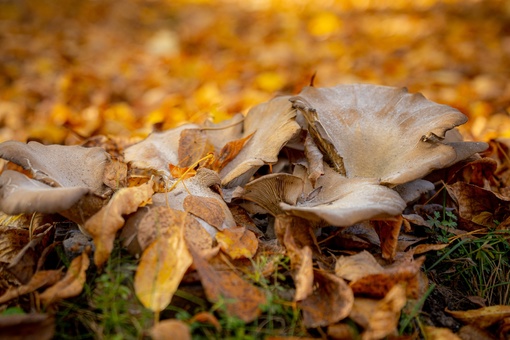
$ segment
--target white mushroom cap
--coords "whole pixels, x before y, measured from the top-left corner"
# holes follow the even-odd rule
[[[291,98],[293,106],[301,110],[307,121],[309,131],[318,145],[337,171],[349,177],[379,178],[382,184],[393,185],[405,183],[422,177],[436,169],[444,168],[487,148],[487,143],[462,142],[456,143],[443,143],[446,131],[466,122],[467,117],[454,108],[429,101],[420,94],[409,94],[406,89],[364,84],[343,85],[327,88],[306,87],[298,96]]]

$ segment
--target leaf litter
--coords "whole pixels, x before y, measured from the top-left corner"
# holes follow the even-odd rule
[[[172,92],[173,80],[166,84],[154,61],[165,63],[184,60],[179,49],[200,45],[200,37],[215,20],[210,18],[197,25],[195,33],[181,27],[178,36],[169,31],[159,31],[149,39],[144,51],[153,65],[139,59],[140,75],[128,66],[116,89],[111,90],[102,76],[111,72],[92,65],[90,70],[65,71],[56,87],[61,94],[37,107],[33,98],[50,97],[51,88],[42,86],[36,90],[23,82],[14,89],[28,99],[24,107],[13,102],[0,102],[1,109],[18,114],[2,117],[9,129],[23,133],[22,140],[35,139],[44,143],[7,141],[0,144],[0,156],[4,161],[0,181],[0,202],[2,238],[0,245],[0,308],[4,311],[23,306],[25,319],[0,316],[0,332],[7,334],[17,325],[26,324],[46,338],[54,336],[55,314],[65,300],[78,296],[90,282],[91,274],[105,271],[117,240],[137,259],[133,285],[137,301],[155,313],[152,323],[142,331],[158,340],[171,332],[190,339],[197,323],[210,325],[217,332],[225,331],[224,318],[262,327],[270,309],[279,304],[299,314],[299,335],[313,337],[329,334],[333,338],[379,339],[399,336],[399,321],[412,303],[429,298],[428,288],[442,281],[436,275],[446,275],[425,261],[444,253],[469,241],[496,231],[506,243],[510,214],[508,207],[509,141],[492,134],[494,123],[508,124],[505,118],[487,115],[505,98],[501,79],[488,73],[472,79],[456,70],[430,74],[408,91],[396,80],[392,86],[368,85],[374,81],[355,66],[355,78],[336,80],[319,65],[322,86],[303,86],[302,72],[285,72],[285,79],[275,71],[260,72],[253,83],[263,92],[237,91],[238,82],[231,72],[232,83],[196,83],[192,93],[184,85]],[[503,304],[458,310],[450,304],[438,314],[468,325],[446,330],[434,315],[425,319],[424,334],[438,338],[449,336],[465,337],[467,326],[479,334],[508,335],[508,310]],[[352,19],[306,8],[310,45],[333,35]],[[57,268],[52,262],[63,236],[69,238],[71,228],[91,237],[90,247],[68,262],[67,269]],[[168,315],[187,286],[197,286],[210,309],[186,310],[190,317],[181,321]],[[31,116],[30,109],[41,114],[46,125],[39,131],[34,124],[22,129],[19,120]],[[371,66],[398,79],[400,71],[374,57]],[[202,5],[194,4],[193,9],[179,8],[182,18],[204,15]],[[205,79],[212,71],[199,61],[185,72],[197,71]],[[38,59],[37,73],[51,72],[53,60]],[[290,65],[297,62],[275,44],[271,50]],[[353,24],[352,29],[369,37],[374,26]],[[470,97],[485,98],[469,105],[459,98]],[[12,69],[30,79],[34,70]],[[22,47],[13,42],[7,47],[9,55]],[[271,53],[260,59],[269,65],[275,62]],[[203,111],[219,105],[206,121]],[[127,88],[144,95],[137,101]],[[453,93],[444,84],[459,83]],[[46,123],[65,126],[68,131],[50,127]],[[380,14],[370,13],[363,20],[372,20]],[[245,114],[231,115],[241,109],[250,108]],[[2,140],[14,139],[2,130]],[[81,83],[84,87],[72,90],[73,83]],[[486,24],[489,33],[498,29]],[[229,44],[221,39],[211,44]],[[471,122],[459,109],[474,118]],[[277,260],[282,255],[290,264]],[[124,102],[112,102],[118,95]],[[414,90],[422,90],[430,100]],[[228,32],[223,23],[219,31]],[[421,27],[418,19],[411,22]]]

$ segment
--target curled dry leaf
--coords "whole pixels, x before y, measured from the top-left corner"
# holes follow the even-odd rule
[[[226,300],[226,310],[229,315],[233,315],[248,323],[256,319],[261,313],[260,307],[267,302],[266,297],[263,291],[245,281],[234,272],[226,270],[217,270],[197,253],[193,248],[189,248],[193,257],[194,263],[207,297],[210,302],[217,302],[221,299]]]
[[[91,235],[95,244],[94,261],[97,267],[101,267],[108,258],[112,250],[117,231],[123,227],[125,221],[122,215],[130,214],[136,211],[138,207],[147,202],[153,194],[152,181],[147,182],[147,183],[137,187],[123,188],[116,192],[106,206],[105,206],[88,220],[83,227],[84,231]]]
[[[324,174],[323,155],[320,150],[314,142],[312,137],[308,133],[304,143],[304,149],[305,155],[309,163],[308,174],[308,178],[314,188],[317,180],[320,176]]]
[[[316,195],[308,200],[303,201],[293,205],[282,202],[279,206],[286,212],[306,219],[315,220],[321,219],[333,226],[349,226],[359,222],[371,219],[378,219],[390,217],[400,214],[406,206],[404,202],[397,192],[389,188],[379,185],[378,181],[374,179],[362,178],[347,178],[335,172],[326,165],[324,168],[325,174],[318,179],[316,184],[317,188],[322,188]]]
[[[251,231],[243,227],[233,227],[235,228],[226,229],[217,233],[216,238],[221,250],[227,254],[233,259],[248,258],[252,258],[255,254],[258,248],[258,240],[255,234]]]
[[[444,168],[487,148],[486,143],[460,142],[443,142],[446,132],[467,121],[467,117],[454,108],[429,101],[420,94],[409,94],[405,89],[363,84],[341,85],[329,88],[305,87],[299,95],[290,99],[294,107],[302,112],[308,124],[308,130],[326,158],[338,172],[350,178],[359,177],[380,179],[381,183],[391,185],[406,183],[422,177],[436,169]]]
[[[300,129],[299,125],[295,122],[296,113],[292,108],[287,96],[275,98],[268,102],[253,107],[248,113],[244,122],[244,131],[241,139],[253,134],[251,138],[244,146],[236,157],[231,161],[221,170],[220,174],[223,186],[230,188],[246,184],[254,173],[265,164],[273,164],[277,162],[279,152],[282,148]]]
[[[296,292],[294,296],[294,301],[300,301],[308,297],[313,291],[313,283],[314,279],[312,255],[312,249],[308,246],[298,246],[294,237],[294,230],[292,227],[292,223],[281,222],[282,218],[277,218],[279,222],[280,228],[284,228],[282,242],[286,249],[291,262],[291,267],[293,279],[296,287]]]
[[[40,301],[46,306],[60,300],[76,296],[80,294],[86,281],[86,271],[88,268],[90,263],[89,256],[89,252],[85,251],[79,256],[73,259],[65,275],[62,279],[39,295]]]
[[[379,237],[381,248],[383,258],[389,260],[393,260],[396,254],[398,242],[400,231],[403,221],[402,215],[394,218],[376,221],[371,221],[371,224]]]
[[[481,329],[487,328],[506,318],[510,317],[510,306],[504,305],[497,305],[493,306],[485,307],[479,309],[463,311],[452,311],[446,308],[446,312],[455,318],[467,324],[473,325]]]
[[[303,313],[303,323],[305,327],[311,328],[327,326],[335,323],[345,318],[350,314],[354,300],[353,292],[345,282],[344,280],[332,274],[323,271],[313,270],[314,282],[314,289],[311,295],[298,303]]]
[[[365,329],[361,337],[364,340],[373,340],[382,339],[396,332],[401,311],[407,302],[406,295],[406,288],[401,284],[397,284],[391,288],[381,301],[365,298],[355,298],[353,307],[349,317]]]
[[[168,306],[184,275],[193,262],[193,260],[188,250],[184,237],[185,220],[183,218],[180,223],[170,226],[168,232],[157,237],[143,252],[135,275],[134,282],[135,291],[138,298],[145,307],[159,313]]]
[[[211,168],[216,171],[219,172],[230,162],[237,156],[244,146],[247,141],[252,137],[254,132],[246,137],[228,142],[220,151],[217,157],[211,165]]]
[[[25,294],[31,293],[42,287],[54,284],[61,279],[62,275],[62,270],[43,270],[35,273],[27,284],[17,287],[10,287],[4,294],[0,296],[0,304],[1,304]]]
[[[181,340],[192,340],[190,326],[184,322],[180,320],[174,319],[168,319],[159,322],[152,327],[149,331],[152,339],[157,340],[164,340],[169,339],[169,335],[172,339]]]

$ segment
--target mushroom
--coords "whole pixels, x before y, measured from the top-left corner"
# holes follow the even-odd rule
[[[330,167],[324,164],[324,175],[318,178],[315,190],[305,192],[307,198],[292,205],[282,202],[279,206],[287,213],[315,221],[323,220],[329,225],[343,227],[349,226],[362,221],[374,219],[383,219],[401,214],[407,205],[397,192],[387,187],[380,185],[378,180],[369,178],[348,178],[336,172]],[[307,178],[306,170],[301,170],[297,167],[299,173],[303,178]],[[304,188],[311,188],[311,183]]]
[[[88,148],[78,146],[44,145],[36,142],[24,143],[13,141],[9,141],[0,144],[0,157],[17,164],[30,171],[33,179],[14,171],[6,170],[0,176],[0,209],[8,214],[30,213],[34,212],[51,213],[59,213],[77,223],[82,223],[100,209],[103,203],[108,199],[113,191],[104,184],[105,167],[111,160],[107,153],[100,147]]]
[[[91,191],[86,187],[63,187],[55,188],[43,183],[29,178],[23,174],[12,170],[5,170],[0,177],[0,210],[9,215],[13,215],[38,212],[45,213],[56,213],[67,210],[81,199],[86,194]]]
[[[238,138],[244,138],[254,133],[250,140],[245,144],[243,148],[236,157],[221,170],[220,175],[222,181],[222,185],[227,188],[232,188],[246,184],[254,173],[262,166],[266,164],[275,164],[278,160],[278,155],[283,146],[296,134],[300,131],[300,127],[295,120],[296,114],[290,102],[288,96],[277,97],[265,103],[257,105],[250,110],[245,118],[243,135]]]
[[[187,129],[198,129],[200,126],[193,124],[186,124],[176,128],[162,132],[155,132],[151,134],[143,140],[129,147],[124,150],[124,159],[126,163],[130,163],[133,168],[145,169],[149,169],[157,171],[161,171],[170,176],[169,168],[169,164],[177,165],[179,161],[178,155],[179,141],[181,137],[181,132]]]
[[[430,101],[420,94],[411,94],[405,89],[364,84],[356,84],[323,88],[305,87],[299,95],[290,99],[294,108],[298,109],[305,117],[308,130],[325,157],[335,170],[349,178],[358,177],[379,179],[381,184],[392,186],[409,182],[422,177],[434,170],[449,166],[487,148],[487,144],[480,142],[449,142],[444,140],[446,132],[467,121],[467,117],[456,109]]]
[[[406,205],[397,192],[378,183],[376,179],[356,178],[347,178],[339,174],[324,163],[324,175],[318,178],[314,190],[308,177],[306,168],[296,164],[294,175],[286,174],[276,174],[266,175],[247,184],[245,188],[236,192],[236,197],[253,201],[275,216],[281,213],[285,213],[305,218],[318,223],[318,226],[324,225],[323,221],[332,226],[349,226],[365,220],[385,218],[401,214]]]

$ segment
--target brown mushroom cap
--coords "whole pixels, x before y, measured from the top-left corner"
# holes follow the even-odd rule
[[[466,122],[467,117],[454,108],[429,101],[422,94],[409,94],[406,89],[364,84],[343,85],[327,88],[306,87],[299,95],[290,99],[294,106],[301,110],[307,121],[309,130],[316,143],[336,170],[349,177],[379,178],[382,184],[393,185],[405,183],[422,177],[434,170],[446,167],[475,153],[487,149],[487,143],[462,142],[458,143],[443,143],[446,131]]]
[[[91,191],[86,187],[63,187],[55,188],[35,180],[29,178],[23,174],[12,170],[5,170],[0,177],[0,210],[7,214],[12,215],[37,212],[46,213],[56,213],[64,211],[70,208],[76,203],[85,195]]]

